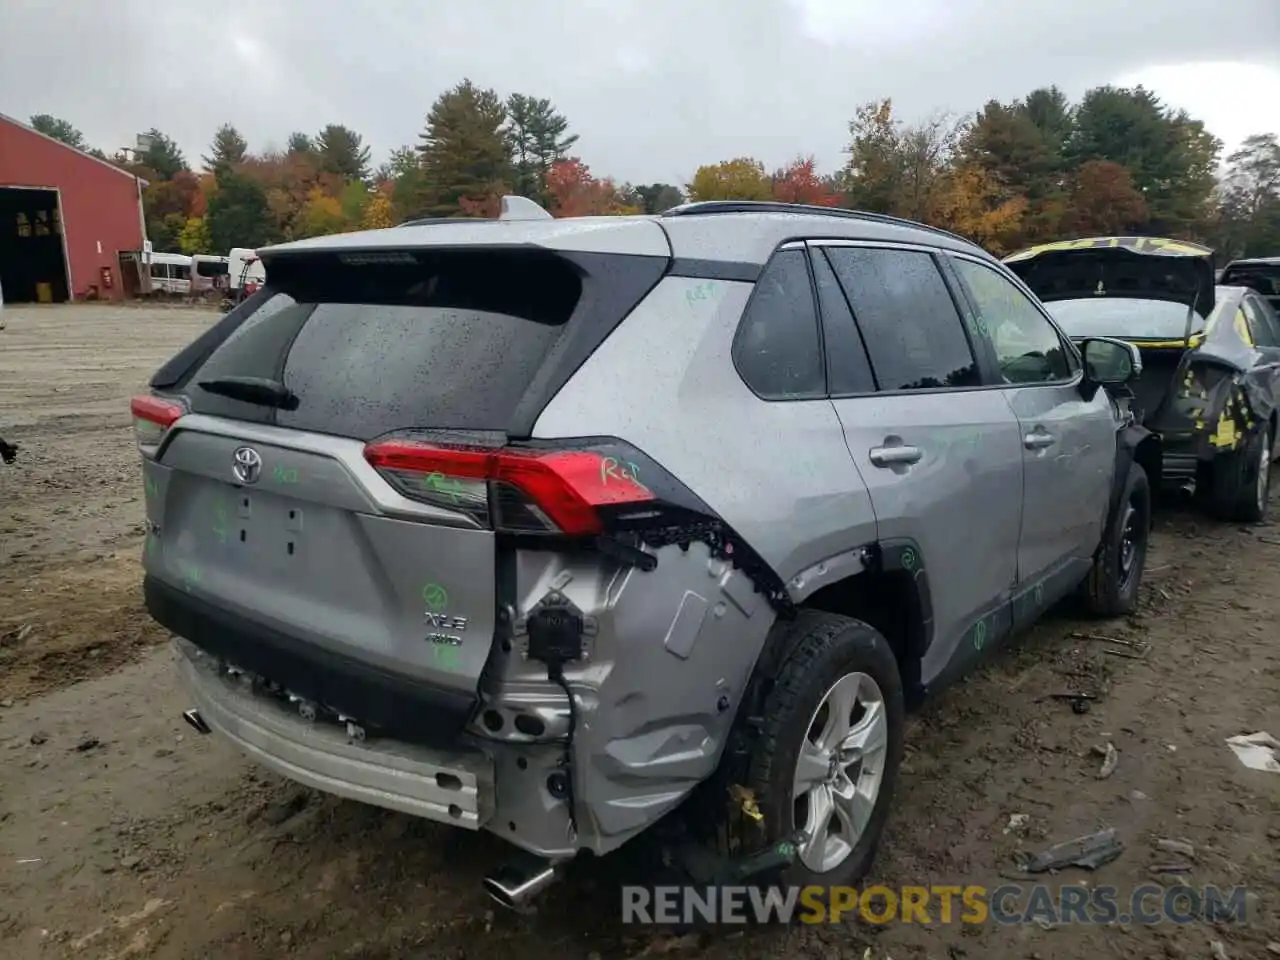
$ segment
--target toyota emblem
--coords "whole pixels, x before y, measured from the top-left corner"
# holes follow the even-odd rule
[[[233,455],[233,473],[240,482],[246,484],[254,484],[259,478],[262,467],[262,459],[258,452],[252,448],[246,446],[236,449]]]

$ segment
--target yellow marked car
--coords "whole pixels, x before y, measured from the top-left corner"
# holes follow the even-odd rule
[[[1161,475],[1153,480],[1169,485],[1195,484],[1197,494],[1220,519],[1259,522],[1267,512],[1271,464],[1276,456],[1277,408],[1280,403],[1280,316],[1254,286],[1215,284],[1213,250],[1185,241],[1145,237],[1095,237],[1044,244],[1012,255],[1004,261],[1047,306],[1064,332],[1075,340],[1102,335],[1126,340],[1140,348],[1143,372],[1132,388],[1131,408],[1139,421],[1161,440]]]

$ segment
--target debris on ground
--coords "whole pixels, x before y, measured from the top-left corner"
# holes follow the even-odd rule
[[[1004,830],[1005,834],[1023,829],[1028,824],[1030,817],[1028,814],[1016,813],[1010,816],[1008,823]]]
[[[1158,839],[1156,842],[1157,847],[1166,852],[1182,856],[1192,860],[1196,859],[1194,846],[1190,843],[1184,841],[1169,839]]]
[[[1226,742],[1241,763],[1247,768],[1267,772],[1280,773],[1280,762],[1277,758],[1275,752],[1280,746],[1280,742],[1265,731],[1252,734],[1228,738]]]
[[[1224,944],[1220,941],[1214,940],[1210,942],[1210,949],[1214,960],[1230,960],[1229,954],[1227,953]]]
[[[78,752],[86,752],[100,746],[100,741],[97,737],[87,736],[78,741],[74,749]]]
[[[1097,779],[1106,779],[1114,772],[1118,763],[1119,754],[1113,743],[1107,742],[1105,747],[1094,747],[1094,752],[1103,758],[1101,766],[1097,774]]]
[[[1025,873],[1042,873],[1074,866],[1092,870],[1111,862],[1118,858],[1123,851],[1123,844],[1118,840],[1114,828],[1108,828],[1093,834],[1082,836],[1050,847],[1042,853],[1026,857],[1020,866]]]

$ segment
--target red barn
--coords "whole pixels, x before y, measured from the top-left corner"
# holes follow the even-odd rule
[[[146,181],[0,114],[0,295],[5,303],[50,301],[55,302],[92,297],[119,299],[124,295],[119,253],[144,249],[145,229],[141,197]]]

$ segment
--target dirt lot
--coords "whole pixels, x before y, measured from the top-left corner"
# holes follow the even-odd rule
[[[23,445],[17,464],[0,468],[0,935],[6,957],[184,958],[619,957],[633,956],[927,958],[1260,958],[1280,953],[1280,917],[1280,776],[1243,769],[1222,741],[1230,735],[1266,730],[1280,734],[1279,530],[1220,527],[1178,510],[1161,516],[1140,614],[1123,623],[1092,624],[1056,617],[912,719],[907,769],[873,879],[883,884],[1002,884],[1016,853],[1111,826],[1126,844],[1122,857],[1093,874],[1069,870],[1050,882],[1132,886],[1172,880],[1154,867],[1179,859],[1192,885],[1247,886],[1253,892],[1248,923],[1240,925],[981,926],[864,924],[690,935],[618,924],[617,857],[569,876],[530,918],[491,912],[478,881],[504,854],[500,843],[304,791],[253,768],[217,739],[196,736],[183,724],[164,635],[142,613],[139,595],[141,492],[126,403],[157,364],[215,319],[204,312],[84,307],[8,309],[9,329],[0,334],[0,434]],[[1120,753],[1115,774],[1100,780],[1094,747],[1111,741]],[[1053,694],[1081,690],[1097,695],[1091,711],[1079,715]],[[1155,844],[1161,837],[1189,841],[1195,855],[1172,855]],[[1149,644],[1151,650],[1103,642],[1103,635]],[[1014,814],[1027,815],[1024,827],[1007,829]]]

